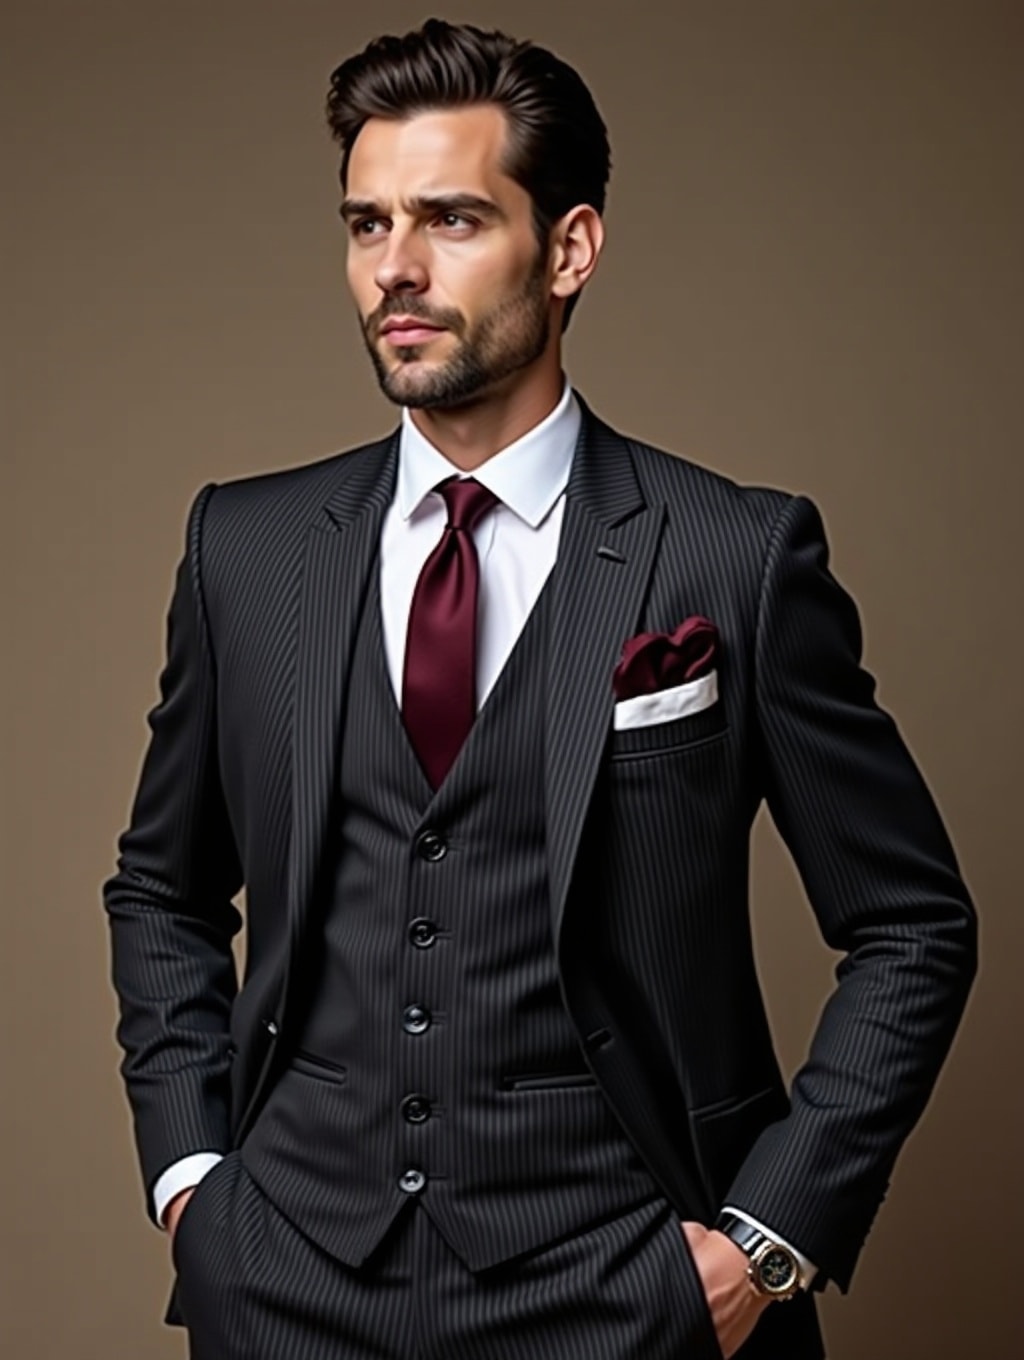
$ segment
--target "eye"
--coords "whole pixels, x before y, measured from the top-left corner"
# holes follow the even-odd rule
[[[384,222],[378,218],[362,218],[351,221],[349,229],[353,237],[368,239],[383,234],[386,229]]]
[[[436,220],[443,229],[457,231],[470,230],[477,225],[475,220],[461,213],[453,211],[449,211],[440,214]]]

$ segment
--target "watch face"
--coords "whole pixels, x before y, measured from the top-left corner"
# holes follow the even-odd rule
[[[760,1256],[757,1265],[762,1285],[766,1292],[773,1294],[783,1293],[792,1288],[798,1277],[797,1265],[791,1254],[784,1248],[774,1246]]]

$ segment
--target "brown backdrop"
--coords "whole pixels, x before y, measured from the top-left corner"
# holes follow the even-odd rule
[[[1021,414],[1024,205],[1020,170],[1024,12],[1017,0],[747,0],[633,0],[629,5],[464,4],[447,16],[501,25],[549,44],[583,69],[610,124],[615,155],[606,261],[569,335],[571,376],[609,421],[739,477],[810,492],[827,515],[837,570],[863,606],[869,663],[941,802],[984,917],[982,976],[941,1087],[904,1157],[848,1299],[826,1299],[826,1328],[835,1360],[1009,1355],[1020,1338],[1019,1256],[1007,1215],[1021,1216],[1020,914]],[[382,28],[405,29],[425,16],[420,4],[255,0],[23,0],[5,13],[5,130],[6,550],[5,861],[10,870],[3,919],[3,1353],[17,1358],[182,1357],[183,1339],[157,1323],[169,1276],[165,1241],[145,1225],[111,1033],[115,1015],[98,894],[136,777],[162,644],[162,622],[188,500],[203,481],[313,458],[387,429],[394,414],[376,394],[345,296],[332,147],[322,130],[321,105],[330,67]],[[835,962],[818,942],[798,885],[769,828],[758,831],[755,904],[764,974],[785,1064],[797,1062]]]

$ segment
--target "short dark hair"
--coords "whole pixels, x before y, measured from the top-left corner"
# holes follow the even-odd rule
[[[401,36],[381,35],[334,70],[327,100],[327,121],[333,136],[342,147],[341,180],[344,187],[352,148],[365,122],[372,117],[402,119],[429,110],[493,103],[505,112],[510,129],[506,171],[531,196],[535,231],[542,247],[546,247],[553,223],[575,206],[586,203],[602,214],[610,168],[608,133],[587,85],[573,68],[543,47],[496,32],[430,18],[418,29]],[[567,303],[566,322],[579,295]]]

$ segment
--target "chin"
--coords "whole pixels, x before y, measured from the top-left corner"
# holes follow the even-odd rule
[[[429,375],[414,375],[401,368],[388,374],[381,385],[385,395],[395,403],[414,408],[431,404],[432,385]]]

